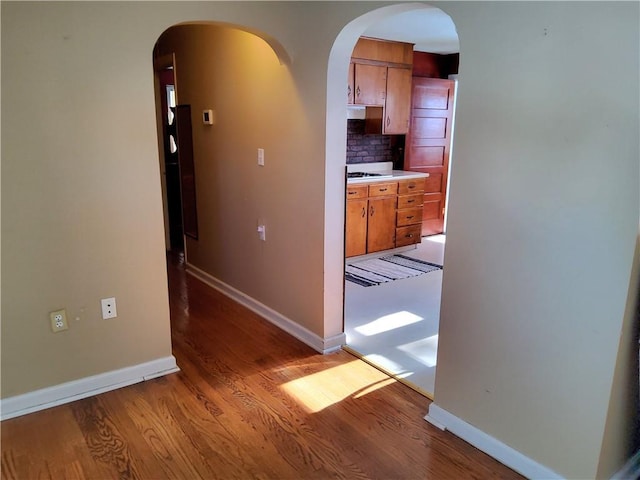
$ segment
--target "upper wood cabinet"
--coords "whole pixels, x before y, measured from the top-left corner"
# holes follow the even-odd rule
[[[412,65],[413,61],[413,44],[367,37],[360,37],[354,48],[352,55],[352,59],[359,59],[371,61],[380,61],[380,62]]]
[[[385,100],[387,93],[387,67],[383,66],[360,64],[354,64],[354,104],[361,105],[377,105],[382,106],[385,104]]]
[[[386,134],[404,134],[408,133],[411,105],[412,70],[404,68],[387,67],[387,88],[383,119],[382,132]]]
[[[357,43],[352,55],[349,73],[347,92],[348,103],[367,106],[365,129],[367,133],[404,134],[408,133],[410,110],[413,49],[412,44],[361,37]]]

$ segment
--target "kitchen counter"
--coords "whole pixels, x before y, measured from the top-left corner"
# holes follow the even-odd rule
[[[371,183],[404,180],[415,178],[425,178],[429,177],[429,173],[399,170],[393,170],[389,172],[380,172],[381,176],[374,176],[354,178],[347,178],[347,184],[354,184]]]

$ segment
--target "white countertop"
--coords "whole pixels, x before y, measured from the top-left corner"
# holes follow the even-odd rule
[[[363,177],[349,178],[347,180],[347,184],[372,183],[379,182],[403,180],[414,178],[425,178],[430,177],[428,173],[398,170],[393,170],[389,172],[377,172],[383,174],[380,176]]]

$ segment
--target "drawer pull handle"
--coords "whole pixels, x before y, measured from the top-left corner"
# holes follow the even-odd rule
[[[382,192],[387,191],[387,188],[380,188],[379,191]]]
[[[406,202],[408,203],[412,203],[416,200],[413,199],[411,199]]]
[[[407,219],[411,219],[415,217],[412,215],[410,216],[406,216]]]
[[[366,214],[366,209],[364,206],[362,209],[362,218],[364,218]]]
[[[356,191],[350,191],[349,190],[348,195],[353,195],[357,193]]]
[[[413,236],[413,234],[409,234],[404,237],[406,238],[412,238]]]
[[[416,187],[414,186],[416,185],[412,184],[407,187],[410,189],[412,189]]]

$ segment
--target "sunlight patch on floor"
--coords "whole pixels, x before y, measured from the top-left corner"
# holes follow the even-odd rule
[[[424,318],[407,311],[401,311],[380,317],[366,324],[354,328],[355,331],[365,336],[371,336],[386,332],[391,330],[413,324],[422,320]]]
[[[281,385],[282,389],[297,400],[311,413],[316,413],[339,402],[351,397],[358,398],[388,385],[394,381],[382,372],[378,371],[358,360],[351,362],[298,378]]]
[[[398,346],[397,348],[429,367],[433,367],[436,366],[437,360],[437,356],[438,334],[432,336]]]

